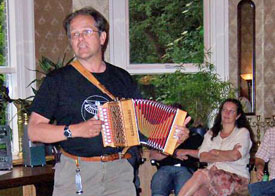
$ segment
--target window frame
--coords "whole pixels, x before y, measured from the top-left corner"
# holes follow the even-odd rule
[[[177,64],[172,64],[168,63],[164,64],[130,64],[129,38],[129,23],[128,0],[109,0],[109,12],[110,34],[109,40],[110,50],[110,62],[125,69],[132,74],[147,74],[170,73],[175,71]],[[209,60],[211,63],[215,64],[216,71],[222,79],[228,79],[229,68],[228,67],[229,62],[228,37],[228,0],[203,0],[204,6],[204,33],[205,31],[204,40],[205,50],[210,52],[212,54]],[[198,68],[193,64],[184,64],[184,72],[197,72]]]
[[[0,73],[8,74],[7,81],[9,88],[9,96],[14,99],[23,98],[23,99],[32,95],[33,95],[32,89],[30,87],[26,87],[34,80],[36,76],[35,72],[30,70],[35,70],[35,45],[34,22],[34,4],[33,0],[25,0],[23,1],[13,0],[6,1],[7,5],[7,30],[8,48],[7,65],[0,68]],[[19,149],[19,143],[17,121],[17,110],[13,104],[9,104],[8,110],[10,122],[9,124],[12,130],[13,134],[12,146],[12,150],[14,158],[18,157]]]

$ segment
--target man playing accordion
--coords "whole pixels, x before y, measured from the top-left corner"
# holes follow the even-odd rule
[[[128,98],[141,98],[140,94],[129,73],[122,69],[106,62],[102,58],[108,34],[108,24],[105,18],[98,12],[91,8],[83,8],[72,13],[67,16],[64,21],[64,26],[69,41],[75,55],[75,61],[72,63],[49,74],[45,79],[38,92],[31,106],[31,115],[28,130],[29,137],[31,141],[37,141],[45,143],[59,143],[62,149],[62,154],[59,162],[55,166],[55,175],[53,196],[65,196],[72,195],[76,192],[88,196],[133,196],[137,194],[133,183],[133,169],[127,160],[131,156],[128,152],[124,153],[122,147],[104,147],[101,132],[103,122],[94,115],[95,108],[114,99],[107,93],[102,91],[98,86],[104,86],[113,97]],[[176,135],[179,139],[179,143],[188,138],[188,130],[183,126],[179,126]],[[75,64],[79,65],[82,71],[93,76],[102,85],[96,85],[92,83],[81,73],[76,69]]]

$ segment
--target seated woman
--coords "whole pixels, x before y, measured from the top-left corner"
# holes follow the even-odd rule
[[[235,99],[227,99],[222,104],[216,117],[213,127],[205,134],[204,139],[198,154],[201,162],[207,162],[208,164],[207,168],[197,170],[193,175],[180,190],[179,196],[208,196],[212,195],[217,196],[226,196],[243,189],[249,184],[250,175],[247,166],[249,162],[250,154],[250,150],[252,146],[251,138],[253,138],[253,133],[251,128],[242,109],[241,103]]]

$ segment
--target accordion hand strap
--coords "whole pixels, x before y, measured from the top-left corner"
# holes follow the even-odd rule
[[[78,72],[79,72],[87,79],[99,89],[104,93],[108,95],[111,99],[116,100],[116,97],[109,92],[104,85],[103,85],[94,77],[92,73],[91,73],[77,60],[74,61],[70,63]]]

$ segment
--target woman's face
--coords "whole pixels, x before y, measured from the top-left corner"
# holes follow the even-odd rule
[[[223,106],[221,114],[222,118],[222,122],[223,126],[225,124],[235,124],[235,122],[239,117],[241,115],[237,115],[237,105],[236,107],[235,103],[231,102],[226,102]]]

